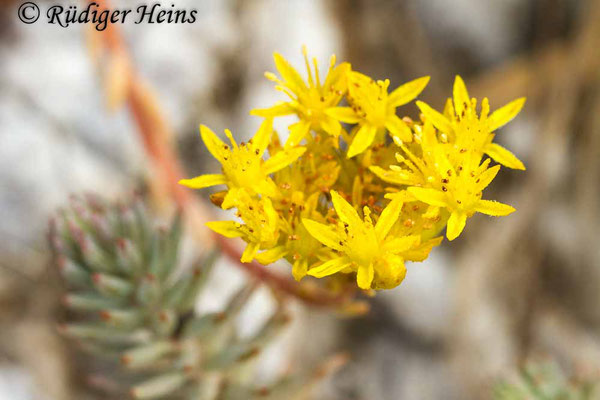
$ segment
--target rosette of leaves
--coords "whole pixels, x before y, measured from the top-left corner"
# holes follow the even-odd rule
[[[528,362],[513,379],[503,381],[496,384],[493,390],[493,398],[496,400],[600,400],[600,380],[578,379],[576,377],[568,378],[557,364],[553,362]]]
[[[211,270],[215,254],[203,259],[191,268],[183,269],[178,261],[182,232],[182,219],[179,213],[166,228],[156,228],[142,201],[138,199],[128,206],[107,204],[96,197],[73,198],[70,207],[62,211],[52,224],[50,236],[56,263],[66,283],[67,293],[64,297],[68,322],[61,326],[61,332],[87,352],[85,366],[90,368],[88,381],[114,398],[157,399],[291,399],[303,397],[324,372],[286,376],[267,386],[254,385],[253,364],[260,352],[289,321],[281,305],[254,336],[241,338],[235,330],[235,320],[253,292],[255,285],[244,286],[232,297],[221,312],[196,315],[194,306]]]

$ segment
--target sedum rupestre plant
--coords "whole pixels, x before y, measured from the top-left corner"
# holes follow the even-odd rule
[[[268,386],[260,386],[254,383],[253,363],[262,350],[287,323],[289,318],[281,305],[260,330],[250,337],[239,337],[235,327],[236,317],[245,306],[256,285],[247,285],[236,293],[221,312],[198,315],[193,309],[204,286],[214,260],[214,255],[202,259],[191,268],[182,269],[178,259],[182,232],[181,216],[177,215],[168,228],[156,228],[140,199],[129,205],[113,205],[94,197],[72,199],[71,207],[62,211],[51,226],[51,241],[57,264],[68,288],[64,300],[68,322],[61,326],[61,333],[79,343],[80,347],[91,355],[86,363],[93,366],[88,372],[93,382],[107,390],[113,398],[159,399],[292,399],[304,396],[314,382],[323,376],[323,369],[316,373],[287,376]]]
[[[254,110],[250,113],[265,119],[249,143],[236,143],[230,130],[225,132],[230,144],[225,143],[205,125],[200,126],[200,134],[208,150],[222,165],[221,173],[180,180],[181,184],[196,189],[217,186],[226,188],[211,195],[212,203],[224,209],[236,209],[237,221],[219,221],[207,223],[212,230],[229,238],[240,237],[247,243],[241,262],[256,260],[266,265],[285,258],[292,266],[292,274],[298,281],[307,275],[319,278],[330,276],[332,284],[354,279],[362,290],[395,288],[405,278],[405,261],[422,261],[444,239],[440,234],[445,227],[448,240],[455,240],[464,229],[467,219],[477,212],[494,216],[506,216],[515,210],[511,206],[482,198],[484,189],[491,184],[502,166],[525,170],[523,163],[507,150],[494,142],[495,131],[513,119],[524,105],[525,98],[517,99],[491,113],[488,99],[484,98],[478,111],[477,100],[470,97],[462,78],[456,77],[452,94],[441,113],[422,101],[415,102],[422,114],[418,120],[397,116],[398,109],[412,102],[426,87],[430,77],[421,77],[390,90],[390,80],[375,80],[332,58],[326,76],[321,78],[315,59],[312,66],[304,49],[308,81],[303,80],[299,73],[280,55],[275,52],[274,59],[280,77],[272,73],[265,74],[288,99],[268,108]],[[273,118],[293,114],[299,120],[290,125],[288,139],[283,144],[273,129]]]

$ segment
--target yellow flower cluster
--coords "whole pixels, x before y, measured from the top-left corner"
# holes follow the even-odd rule
[[[210,222],[207,226],[226,237],[241,237],[247,244],[241,262],[256,260],[266,265],[283,258],[291,262],[293,275],[298,281],[307,275],[318,277],[333,276],[335,280],[355,279],[361,289],[389,289],[399,285],[406,275],[405,261],[422,261],[443,238],[439,233],[446,227],[446,237],[452,241],[463,231],[467,219],[476,212],[502,217],[514,211],[511,206],[482,198],[482,192],[494,179],[500,168],[498,164],[491,166],[492,160],[508,168],[526,169],[512,153],[493,142],[495,131],[515,117],[524,105],[523,98],[514,101],[490,114],[489,99],[484,98],[478,115],[476,99],[471,99],[461,78],[456,76],[452,97],[440,113],[421,101],[415,102],[421,112],[419,121],[398,117],[396,109],[414,100],[425,89],[430,77],[417,78],[389,92],[390,80],[376,81],[352,69],[348,62],[337,65],[333,55],[324,81],[320,77],[316,59],[311,63],[304,49],[308,81],[304,81],[298,72],[278,53],[273,55],[280,78],[271,72],[264,75],[290,98],[269,108],[253,110],[251,114],[265,119],[250,142],[237,144],[229,131],[225,132],[231,143],[225,144],[206,126],[200,126],[201,136],[208,150],[222,165],[222,173],[181,180],[181,184],[196,189],[225,184],[226,190],[211,195],[213,203],[225,209],[235,208],[238,220]],[[289,126],[289,138],[283,145],[273,127],[273,119],[285,115],[297,115],[298,121]]]

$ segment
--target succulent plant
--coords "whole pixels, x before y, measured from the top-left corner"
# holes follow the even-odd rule
[[[199,315],[193,310],[198,296],[205,284],[216,254],[204,258],[191,268],[183,269],[178,260],[182,231],[182,218],[178,213],[167,228],[156,228],[141,199],[136,199],[129,205],[113,205],[91,196],[72,199],[70,207],[62,211],[52,224],[50,238],[57,266],[66,283],[67,293],[64,297],[67,322],[59,328],[69,340],[75,340],[88,355],[85,364],[98,371],[88,371],[92,377],[89,381],[120,399],[129,396],[136,399],[292,399],[304,396],[310,388],[324,373],[327,368],[311,373],[284,377],[268,386],[258,386],[254,383],[253,362],[261,351],[290,319],[281,305],[261,328],[251,337],[241,338],[235,328],[236,318],[256,288],[255,284],[246,285],[231,297],[222,312]]]
[[[528,362],[514,379],[501,381],[494,388],[492,397],[496,400],[600,400],[600,386],[597,381],[567,378],[565,374],[557,364],[553,362]]]

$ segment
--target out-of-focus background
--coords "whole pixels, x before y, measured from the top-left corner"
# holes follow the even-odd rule
[[[600,0],[401,0],[175,1],[177,7],[199,10],[195,24],[126,24],[121,27],[135,66],[154,89],[175,136],[189,176],[217,169],[196,133],[199,122],[219,131],[229,127],[237,137],[250,136],[261,121],[247,113],[282,98],[262,72],[273,69],[272,53],[277,50],[301,69],[303,43],[325,68],[331,53],[374,78],[390,78],[392,87],[425,74],[433,78],[421,98],[440,109],[451,92],[454,74],[462,75],[472,96],[488,96],[493,110],[522,95],[528,98],[524,111],[498,134],[498,141],[514,152],[527,166],[526,172],[504,169],[490,190],[490,197],[515,206],[517,212],[506,218],[473,217],[460,239],[436,249],[425,263],[408,265],[408,275],[402,286],[371,298],[371,313],[360,318],[341,318],[335,314],[294,304],[294,323],[263,361],[265,370],[309,364],[334,351],[349,350],[353,359],[322,388],[316,398],[333,400],[360,399],[489,399],[491,385],[533,357],[556,361],[569,375],[600,377],[600,200]],[[19,1],[0,1],[0,399],[72,399],[73,356],[68,343],[55,333],[58,291],[48,273],[49,254],[45,240],[48,217],[74,193],[90,190],[112,198],[131,191],[149,166],[127,109],[109,112],[96,65],[92,62],[85,26],[63,28],[40,21],[27,26],[16,19]],[[244,274],[223,259],[199,307],[214,308],[244,279]],[[273,307],[267,292],[258,295],[244,321],[250,324]],[[134,2],[114,2],[113,7],[135,7]],[[400,111],[416,118],[413,104]]]

